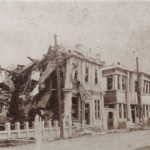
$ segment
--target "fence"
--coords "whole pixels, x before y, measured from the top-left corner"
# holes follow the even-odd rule
[[[37,121],[33,122],[31,127],[29,127],[29,122],[25,122],[24,124],[19,124],[21,123],[17,122],[14,124],[10,124],[10,122],[8,122],[5,124],[5,128],[4,131],[0,131],[0,140],[5,139],[12,139],[23,138],[30,139],[32,138],[37,139],[41,138],[42,139],[56,139],[60,138],[60,128],[58,124],[58,121],[55,121],[53,126],[51,121],[49,121],[46,123],[43,121]],[[64,126],[64,136],[67,137],[71,137],[72,135],[72,127],[70,126]]]

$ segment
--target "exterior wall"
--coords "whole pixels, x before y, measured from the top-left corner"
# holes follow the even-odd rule
[[[103,73],[103,77],[106,85],[107,85],[106,78],[109,75],[113,75],[113,81],[114,87],[113,85],[113,90],[107,90],[107,88],[104,89],[106,90],[105,93],[104,100],[105,104],[109,107],[110,104],[115,106],[114,107],[113,110],[114,110],[116,114],[114,117],[114,128],[121,128],[124,126],[126,126],[127,121],[131,121],[132,120],[131,115],[131,105],[130,107],[131,102],[131,98],[134,98],[135,96],[134,94],[132,95],[131,96],[130,91],[134,91],[134,85],[131,86],[131,82],[133,82],[133,77],[134,77],[131,72],[124,70],[111,68],[113,69],[107,70],[106,69]],[[122,77],[126,78],[125,79],[125,91],[122,87]],[[117,75],[121,76],[120,77],[120,89],[118,89],[118,79]],[[120,117],[119,113],[120,111],[121,115]],[[119,108],[119,104],[120,106],[122,108]],[[124,108],[124,104],[125,106],[127,108]],[[111,101],[108,100],[111,99]],[[124,115],[125,112],[125,117]]]
[[[106,106],[107,103],[107,107],[108,106],[113,104],[117,106],[113,109],[119,114],[119,110],[118,106],[119,104],[124,105],[122,104],[127,104],[127,118],[120,118],[118,114],[117,117],[117,121],[119,125],[119,122],[130,122],[138,123],[139,121],[138,117],[137,116],[137,108],[138,104],[137,93],[135,90],[135,81],[137,81],[137,75],[134,71],[124,70],[124,71],[120,69],[116,68],[112,68],[108,70],[107,69],[103,71],[103,80],[105,83],[104,88],[105,92],[104,101]],[[143,116],[145,123],[147,123],[150,117],[150,91],[149,91],[146,93],[143,92],[144,80],[148,81],[149,82],[148,87],[149,90],[150,88],[150,75],[144,73],[140,73],[140,85],[141,95]],[[125,91],[117,89],[117,74],[121,75],[126,76],[126,89]],[[106,77],[109,75],[113,75],[113,84],[114,82],[113,90],[107,90],[106,85],[107,87],[107,82]],[[135,121],[133,121],[133,114],[135,118]],[[131,108],[132,106],[132,110]]]

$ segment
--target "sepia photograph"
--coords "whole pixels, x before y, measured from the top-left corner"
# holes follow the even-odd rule
[[[0,104],[0,150],[150,150],[150,0],[56,0],[0,0]]]

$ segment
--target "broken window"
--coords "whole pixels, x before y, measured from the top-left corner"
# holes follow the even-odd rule
[[[95,69],[95,84],[99,83],[98,82],[98,71],[99,70]]]
[[[90,68],[86,67],[85,72],[85,82],[88,82],[89,74],[89,69]]]
[[[122,77],[122,90],[125,90],[126,88],[126,79],[123,75]]]
[[[120,75],[117,75],[117,81],[118,91],[120,88]]]
[[[100,117],[100,100],[95,100],[95,119],[99,119]]]
[[[113,88],[113,76],[111,75],[109,76],[107,76],[107,90],[112,90]]]

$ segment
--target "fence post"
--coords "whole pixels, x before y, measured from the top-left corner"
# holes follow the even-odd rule
[[[37,143],[40,143],[42,140],[41,129],[42,131],[41,127],[42,129],[41,122],[41,118],[38,116],[40,115],[36,115],[35,120],[34,126],[35,125],[34,127],[35,131],[35,138]]]
[[[50,119],[48,123],[49,123],[49,136],[51,139],[52,129],[52,124],[50,123],[52,123]]]
[[[54,121],[54,126],[56,129],[56,138],[60,138],[58,136],[58,129],[59,131],[58,125],[58,121]]]
[[[9,140],[11,137],[11,133],[10,122],[6,122],[8,123],[5,123],[7,134]]]
[[[29,122],[25,122],[26,135],[28,139],[29,137]]]
[[[45,130],[44,125],[44,121],[41,122],[42,128],[42,136],[44,140],[45,137]]]
[[[15,129],[17,130],[18,138],[20,138],[20,122],[15,122]]]

